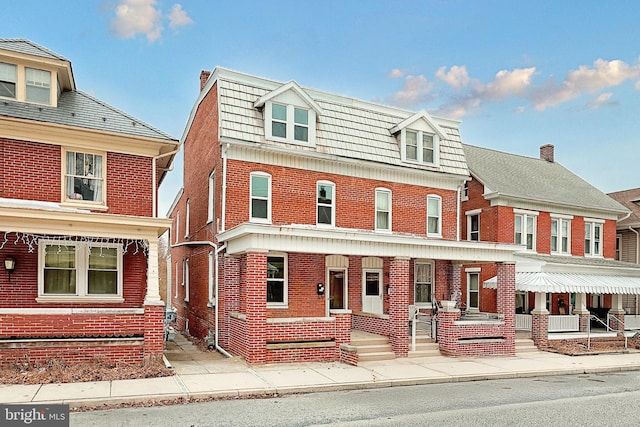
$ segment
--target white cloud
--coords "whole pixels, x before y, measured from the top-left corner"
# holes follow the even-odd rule
[[[466,66],[452,66],[448,72],[446,72],[446,67],[444,66],[438,69],[435,76],[446,83],[453,88],[458,89],[468,85],[470,81]]]
[[[188,15],[182,8],[181,4],[174,4],[171,9],[170,13],[167,16],[169,20],[169,27],[174,30],[179,27],[193,23],[193,20]]]
[[[399,78],[403,77],[405,73],[401,70],[396,68],[390,71],[388,75],[389,78]]]
[[[412,107],[428,101],[433,98],[431,94],[432,84],[428,82],[428,81],[424,75],[413,76],[412,74],[405,77],[402,89],[386,100],[387,102],[400,107]]]
[[[542,111],[548,107],[555,106],[567,101],[575,98],[585,93],[593,93],[605,88],[617,86],[628,80],[636,80],[640,78],[640,65],[631,66],[623,61],[619,60],[605,61],[607,60],[599,59],[594,62],[593,68],[582,66],[575,70],[570,71],[562,84],[556,84],[553,80],[549,80],[546,84],[538,88],[533,92],[532,99],[537,110]],[[638,82],[636,86],[638,89]]]
[[[144,34],[149,42],[153,42],[159,39],[163,29],[162,24],[162,15],[159,9],[155,8],[156,0],[120,0],[115,10],[115,16],[111,24],[111,31],[117,36],[123,38],[130,38],[140,34]]]
[[[181,26],[187,25],[194,22],[183,9],[180,4],[174,4],[168,14],[164,18],[162,12],[157,5],[157,0],[120,0],[115,9],[115,16],[111,22],[110,29],[112,33],[121,38],[131,38],[141,34],[145,36],[149,42],[154,42],[160,39],[163,29],[163,18],[169,19],[169,27],[174,30]]]
[[[614,106],[619,104],[614,101],[610,101],[613,94],[609,92],[601,94],[597,97],[588,103],[587,102],[587,107],[591,109],[595,109],[599,108],[603,106]]]
[[[531,76],[537,71],[535,67],[523,69],[515,69],[511,71],[502,70],[497,73],[493,81],[484,86],[477,87],[480,98],[495,100],[503,100],[510,97],[517,97],[522,95],[531,84]]]
[[[526,111],[526,107],[524,106],[518,106],[512,111],[517,114],[524,113],[522,112]]]

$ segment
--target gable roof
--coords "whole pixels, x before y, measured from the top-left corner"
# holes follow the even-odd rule
[[[419,120],[423,120],[437,133],[440,138],[446,138],[446,135],[444,131],[433,119],[426,111],[421,111],[416,113],[410,117],[404,120],[389,130],[393,134],[394,134],[411,125]]]
[[[604,211],[623,215],[628,212],[626,208],[587,182],[558,163],[535,158],[512,154],[495,150],[462,144],[468,165],[472,175],[485,185],[485,198],[503,197],[547,203],[565,206],[571,206],[591,210]]]
[[[617,223],[618,227],[623,227],[625,228],[630,226],[635,227],[640,227],[640,188],[635,188],[611,193],[607,194],[615,200],[630,210],[631,212],[628,218],[621,220]]]
[[[69,61],[68,59],[46,48],[26,39],[0,39],[0,50],[5,50],[13,52],[45,58],[63,61]]]
[[[461,176],[469,176],[462,148],[458,121],[435,117],[430,117],[441,129],[445,137],[440,139],[440,164],[436,166],[402,163],[398,138],[390,132],[393,127],[414,116],[415,112],[373,103],[300,86],[301,90],[323,111],[318,115],[315,146],[313,150],[318,154],[399,166],[404,168],[437,172]],[[184,143],[189,132],[199,105],[216,84],[219,102],[219,138],[246,142],[264,146],[271,145],[290,150],[308,150],[309,148],[266,140],[263,113],[256,107],[274,92],[287,84],[222,68],[216,67],[194,105],[182,137]],[[298,84],[290,81],[291,88]]]
[[[273,91],[266,94],[259,98],[254,104],[255,108],[260,108],[268,101],[275,98],[281,94],[289,91],[293,91],[303,99],[307,104],[311,108],[318,114],[322,114],[322,110],[318,104],[293,80],[283,85]]]

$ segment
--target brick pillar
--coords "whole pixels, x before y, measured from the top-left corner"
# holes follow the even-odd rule
[[[535,345],[540,348],[548,348],[548,320],[549,313],[546,307],[546,293],[535,292],[535,307],[531,314],[532,314],[532,328],[531,335]]]
[[[146,304],[144,307],[144,357],[145,363],[152,362],[162,361],[164,346],[164,304],[161,300],[160,302]]]
[[[460,309],[444,307],[437,313],[437,339],[440,352],[445,355],[454,356],[458,355],[460,351],[459,347],[460,329],[454,323],[460,319]]]
[[[222,257],[219,264],[222,268],[218,287],[217,303],[219,304],[218,312],[219,318],[219,345],[226,349],[230,347],[230,313],[240,311],[240,258],[219,255]]]
[[[247,362],[253,364],[264,363],[266,354],[266,304],[267,254],[259,252],[249,252],[244,256],[246,257],[245,286],[246,291],[245,296],[247,335]]]
[[[393,351],[397,357],[408,357],[409,347],[409,335],[408,308],[410,301],[410,272],[409,268],[410,262],[409,258],[394,258],[390,264],[390,302],[389,307],[390,329],[390,339]]]
[[[504,315],[503,336],[505,340],[505,351],[509,354],[515,354],[515,291],[516,287],[515,282],[515,263],[497,263],[497,308],[498,314]]]
[[[335,312],[330,315],[335,318],[335,326],[336,358],[339,358],[339,350],[341,344],[349,344],[351,339],[352,319],[352,315],[347,309],[342,312]]]
[[[460,306],[462,294],[462,264],[450,264],[450,292],[449,299],[452,301],[456,301],[458,306]]]

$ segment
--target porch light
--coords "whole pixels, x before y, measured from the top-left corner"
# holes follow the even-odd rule
[[[10,279],[10,275],[11,273],[15,268],[16,263],[15,259],[11,256],[7,256],[9,257],[6,257],[4,262],[5,268],[7,271],[9,279]]]

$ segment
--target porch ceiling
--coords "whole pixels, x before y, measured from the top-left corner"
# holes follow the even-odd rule
[[[640,277],[634,277],[619,275],[607,275],[537,272],[516,272],[516,291],[522,291],[546,293],[585,293],[608,294],[640,294]],[[491,289],[497,289],[497,277],[494,277],[484,282],[483,287]]]
[[[483,242],[456,241],[428,238],[418,236],[388,233],[378,233],[373,231],[337,228],[319,228],[315,226],[299,225],[278,226],[266,224],[242,224],[220,234],[218,238],[227,245],[227,254],[239,254],[251,251],[269,251],[391,257],[401,257],[450,260],[462,263],[493,262],[513,262],[515,252],[521,250],[521,246]]]

